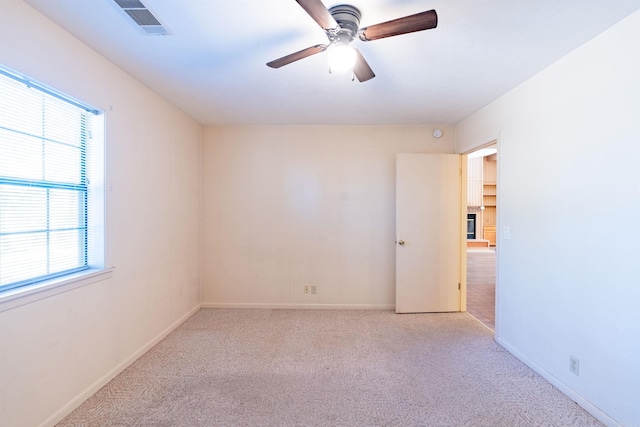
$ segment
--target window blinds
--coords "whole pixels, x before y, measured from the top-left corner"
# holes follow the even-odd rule
[[[88,268],[88,186],[87,173],[91,134],[91,122],[95,112],[42,86],[32,84],[0,69],[0,291],[44,280]]]

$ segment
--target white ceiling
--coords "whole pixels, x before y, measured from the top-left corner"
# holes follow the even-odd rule
[[[112,0],[24,0],[29,4],[95,50],[125,70],[203,124],[397,124],[402,125],[455,124],[508,91],[639,8],[640,0],[356,0],[349,2],[362,11],[361,27],[435,8],[440,19],[436,29],[368,42],[354,41],[376,74],[375,78],[366,82],[351,81],[350,75],[329,75],[325,52],[277,69],[266,67],[267,62],[307,47],[326,42],[325,33],[294,0],[141,0],[173,34],[168,36],[145,35]],[[327,7],[346,2],[323,1]]]

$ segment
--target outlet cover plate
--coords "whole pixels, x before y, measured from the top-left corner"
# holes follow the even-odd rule
[[[574,373],[575,375],[579,376],[579,360],[576,356],[570,355],[569,368],[570,372]]]

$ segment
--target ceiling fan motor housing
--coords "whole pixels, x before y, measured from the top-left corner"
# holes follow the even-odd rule
[[[330,8],[329,11],[332,16],[339,25],[341,29],[339,32],[332,37],[330,36],[331,41],[346,43],[348,43],[354,39],[358,31],[360,22],[361,14],[359,10],[355,7],[350,5],[337,5]]]

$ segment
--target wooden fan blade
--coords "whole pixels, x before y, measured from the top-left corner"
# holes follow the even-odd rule
[[[310,47],[288,55],[265,64],[272,68],[279,68],[283,66],[299,60],[324,51],[327,49],[327,45],[317,45]]]
[[[299,5],[326,31],[332,29],[339,29],[340,27],[331,14],[321,1],[322,0],[296,0]]]
[[[431,10],[385,22],[360,29],[358,33],[359,38],[364,41],[369,41],[414,32],[430,29],[437,27],[438,18],[435,10]]]
[[[360,82],[363,82],[371,79],[376,76],[361,53],[358,49],[354,49],[356,53],[356,61],[353,69],[353,73]]]

